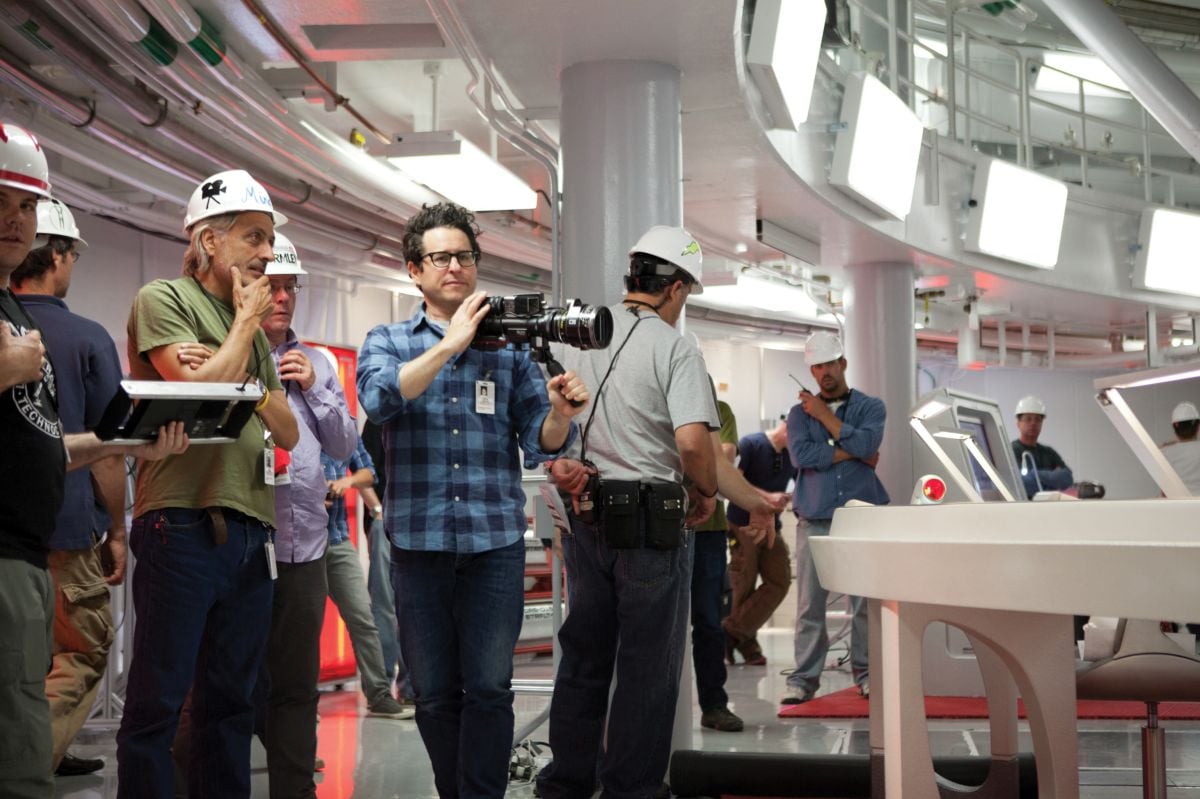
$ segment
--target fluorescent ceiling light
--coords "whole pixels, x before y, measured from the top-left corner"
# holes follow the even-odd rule
[[[802,289],[786,285],[781,282],[743,274],[738,276],[736,285],[706,285],[704,294],[689,301],[712,307],[741,309],[811,319],[817,318],[818,308]]]
[[[760,219],[756,222],[757,238],[761,243],[782,253],[812,265],[820,264],[820,243],[812,240],[768,220]]]
[[[965,244],[967,250],[1051,270],[1057,263],[1068,192],[1064,183],[997,159],[989,159],[977,166],[972,197],[978,204],[971,210]]]
[[[382,154],[393,165],[407,176],[471,211],[528,210],[537,207],[537,195],[525,182],[473,144],[452,131],[404,134],[397,135],[397,143],[386,146]]]
[[[807,120],[826,19],[826,3],[822,0],[759,0],[755,7],[751,34],[746,56],[747,66],[778,129],[796,129]]]
[[[1197,244],[1200,240],[1200,215],[1162,208],[1153,208],[1142,213],[1139,238],[1140,246],[1136,255],[1133,285],[1138,288],[1195,295],[1200,295],[1200,274],[1194,261]]]
[[[923,125],[904,102],[873,76],[860,72],[850,76],[846,84],[840,120],[847,125],[837,136],[830,183],[879,213],[903,220],[911,208],[924,130]]]
[[[1043,53],[1043,66],[1037,73],[1034,89],[1041,92],[1065,93],[1077,96],[1079,92],[1079,78],[1085,79],[1083,87],[1087,96],[1128,98],[1132,96],[1127,86],[1114,71],[1098,58],[1089,55],[1052,52]]]

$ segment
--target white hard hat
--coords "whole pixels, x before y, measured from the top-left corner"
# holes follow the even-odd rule
[[[1019,400],[1016,407],[1015,415],[1019,417],[1023,414],[1036,414],[1044,417],[1046,414],[1045,404],[1039,397],[1032,395],[1028,395]]]
[[[46,199],[50,197],[49,171],[44,152],[35,136],[26,130],[10,123],[0,122],[0,184],[30,192]]]
[[[1191,402],[1185,401],[1178,404],[1174,409],[1171,416],[1171,424],[1182,422],[1200,420],[1200,410]]]
[[[308,273],[301,267],[301,262],[294,246],[290,240],[278,231],[275,235],[274,250],[275,258],[273,262],[267,265],[265,272],[266,276],[297,275],[304,275]]]
[[[805,344],[805,364],[811,366],[826,363],[843,358],[844,352],[840,339],[832,333],[825,331],[819,331],[810,335]]]
[[[702,263],[702,252],[699,244],[694,237],[683,228],[661,225],[656,225],[645,232],[629,252],[630,256],[639,253],[654,256],[672,264],[687,273],[693,280],[689,294],[699,294],[704,291],[701,283]]]
[[[74,247],[76,251],[83,252],[88,246],[86,241],[82,239],[72,213],[66,205],[54,198],[38,204],[37,217],[37,234],[34,244],[34,248],[38,248],[48,245],[50,236],[59,236],[74,240]]]
[[[211,176],[197,186],[188,202],[184,223],[184,231],[188,230],[197,222],[207,218],[229,213],[254,211],[266,213],[273,217],[275,228],[287,223],[287,217],[273,208],[271,199],[264,187],[247,172],[239,169],[222,172]]]

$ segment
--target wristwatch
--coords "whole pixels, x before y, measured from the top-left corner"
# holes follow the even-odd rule
[[[374,518],[382,518],[383,507],[380,503],[380,505],[376,505],[371,508],[371,511]]]

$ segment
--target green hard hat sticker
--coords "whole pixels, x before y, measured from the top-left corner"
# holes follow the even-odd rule
[[[690,255],[694,255],[699,253],[699,245],[694,239],[680,254],[681,256]]]

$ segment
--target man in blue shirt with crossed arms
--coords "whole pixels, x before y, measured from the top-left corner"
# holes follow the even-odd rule
[[[882,400],[848,388],[845,376],[846,362],[841,342],[834,334],[822,331],[813,334],[805,344],[805,360],[819,387],[819,396],[801,390],[798,404],[791,409],[787,421],[789,453],[798,470],[793,505],[799,521],[796,546],[796,578],[797,610],[795,636],[796,670],[787,678],[788,692],[782,703],[797,704],[811,700],[818,689],[829,646],[826,619],[827,592],[818,582],[809,544],[810,537],[828,535],[834,510],[855,499],[881,505],[891,501],[875,472],[887,414]],[[851,651],[852,675],[863,697],[868,694],[867,609],[862,597],[849,597],[852,612]]]
[[[484,292],[475,292],[479,254],[473,214],[450,202],[426,207],[410,219],[403,239],[408,272],[425,300],[410,321],[371,330],[360,353],[357,382],[360,400],[369,417],[384,428],[388,479],[384,528],[392,545],[392,574],[401,633],[401,650],[412,679],[417,709],[416,720],[432,764],[440,797],[502,797],[506,788],[514,725],[511,684],[513,650],[523,622],[526,513],[518,445],[529,467],[562,453],[577,434],[571,418],[580,412],[590,395],[572,371],[547,381],[528,353],[509,346],[491,351],[469,348],[479,324],[489,311]]]

